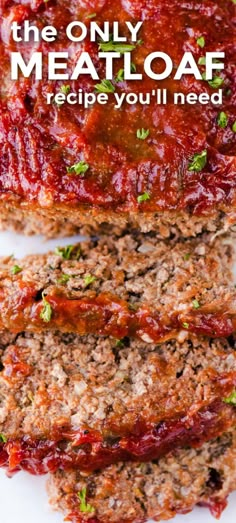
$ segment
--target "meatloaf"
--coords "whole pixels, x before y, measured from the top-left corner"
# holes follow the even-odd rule
[[[187,449],[177,450],[173,454],[154,462],[142,464],[121,464],[113,465],[103,471],[97,471],[91,474],[82,474],[78,471],[72,471],[68,472],[58,471],[55,475],[51,475],[48,485],[50,500],[54,508],[61,510],[68,516],[67,522],[79,523],[88,521],[92,523],[139,523],[150,518],[158,521],[170,519],[177,514],[185,514],[193,509],[197,503],[209,507],[214,517],[219,517],[226,506],[229,493],[236,488],[236,442],[235,431],[226,433],[218,439],[204,444],[201,449]]]
[[[195,337],[182,344],[171,342],[159,345],[127,340],[121,346],[114,339],[89,336],[82,338],[73,334],[50,333],[38,334],[23,333],[15,336],[6,332],[1,337],[1,356],[0,393],[1,400],[0,421],[1,445],[0,464],[13,472],[21,468],[35,474],[40,474],[58,469],[79,468],[86,470],[96,469],[121,461],[148,461],[159,457],[178,447],[188,446],[199,447],[206,441],[218,436],[236,424],[235,394],[236,382],[236,353],[234,340],[209,341]]]
[[[80,245],[57,248],[55,252],[50,254],[29,256],[22,260],[15,260],[8,257],[0,261],[0,328],[9,329],[15,332],[56,330],[81,334],[111,335],[121,341],[126,336],[140,338],[147,343],[159,342],[175,338],[183,340],[193,333],[215,337],[229,336],[236,330],[236,293],[232,275],[233,250],[229,238],[217,239],[211,242],[203,237],[189,241],[159,241],[154,235],[138,233],[113,238],[105,236]]]
[[[96,224],[106,222],[140,227],[145,231],[154,229],[167,236],[170,230],[179,230],[184,235],[194,235],[205,229],[218,230],[236,222],[236,173],[235,164],[236,122],[235,99],[235,52],[234,37],[235,6],[232,0],[204,0],[200,2],[180,0],[134,0],[99,0],[76,2],[69,0],[25,0],[12,2],[3,0],[0,7],[1,24],[0,63],[1,88],[0,109],[0,190],[1,226],[25,227],[28,232],[38,231],[55,234],[60,230],[72,230],[84,223]],[[121,44],[121,58],[115,60],[113,80],[104,86],[105,72],[105,61],[97,57],[103,46],[101,41],[91,42],[89,35],[90,23],[95,22],[101,25],[107,20],[111,23],[115,20],[119,22],[121,35],[131,44],[129,32],[124,22],[144,22],[132,53],[133,70],[144,76],[142,80],[124,81],[123,76],[123,49]],[[40,41],[33,49],[42,53],[44,62],[43,79],[37,82],[34,75],[15,81],[10,80],[10,52],[21,52],[28,60],[33,43],[14,42],[11,35],[11,23],[16,20],[20,26],[26,19],[41,29],[47,25],[52,25],[59,31],[55,42]],[[95,104],[86,109],[83,104],[47,103],[46,94],[67,93],[77,94],[80,88],[82,93],[108,91],[108,103],[104,105]],[[174,65],[174,72],[166,79],[158,82],[144,74],[144,59],[154,51],[168,53]],[[62,52],[69,54],[66,71],[70,77],[67,81],[48,80],[46,65],[48,52]],[[167,92],[167,104],[161,103],[152,95],[150,105],[139,103],[129,105],[126,100],[120,109],[115,109],[114,91],[119,95],[155,93],[158,88]],[[179,82],[173,77],[185,51],[192,51],[203,79],[196,81],[192,75],[184,75]],[[81,52],[89,52],[100,80],[92,80],[87,74],[71,81],[71,76]],[[222,103],[216,105],[211,101],[204,106],[197,100],[195,104],[174,104],[174,93],[212,96],[217,93],[222,89]],[[205,54],[212,51],[225,52],[224,70],[215,70],[213,80],[205,81]],[[82,43],[70,42],[66,35],[66,26],[75,19],[84,22],[88,28],[88,35]],[[118,50],[113,33],[108,48]],[[155,63],[154,68],[163,66]]]

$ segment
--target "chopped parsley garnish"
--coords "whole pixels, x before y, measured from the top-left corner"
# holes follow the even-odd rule
[[[235,134],[236,132],[236,121],[235,121],[232,126],[232,130]]]
[[[62,85],[60,89],[62,93],[66,95],[70,93],[70,85]]]
[[[137,138],[141,140],[146,140],[146,139],[149,135],[150,134],[150,130],[149,129],[145,130],[143,127],[142,129],[138,129],[137,132]]]
[[[124,80],[124,71],[125,73],[124,69],[120,69],[118,72],[116,77],[115,80],[116,83],[123,82]]]
[[[123,341],[118,339],[117,341],[116,339],[116,347],[121,348],[125,347],[124,346],[124,342]]]
[[[83,160],[75,164],[70,167],[67,167],[67,173],[71,174],[82,175],[86,173],[89,168],[89,164],[88,164]]]
[[[222,85],[224,81],[224,79],[218,76],[214,76],[216,77],[213,77],[213,79],[208,81],[208,83],[212,88],[216,89]]]
[[[198,61],[198,65],[206,65],[206,57],[200,57]],[[215,63],[219,63],[219,60],[218,59],[214,59],[213,58],[212,63],[217,64]],[[203,79],[205,79],[204,77]]]
[[[7,441],[7,437],[2,433],[0,433],[0,442],[2,443],[6,443]]]
[[[206,58],[204,57],[200,57],[198,61],[198,65],[206,65]]]
[[[59,284],[66,284],[70,279],[71,278],[70,275],[64,274],[57,280],[58,285]]]
[[[137,197],[138,204],[139,203],[141,203],[146,201],[150,199],[150,196],[148,192],[146,192],[142,194]]]
[[[191,171],[199,172],[203,170],[207,162],[207,151],[205,150],[200,153],[198,153],[194,155],[192,160],[188,166],[188,170]]]
[[[43,293],[43,308],[40,314],[40,318],[46,323],[49,323],[52,317],[52,308],[50,304],[46,299]]]
[[[197,39],[197,43],[199,47],[204,48],[205,44],[205,40],[204,36],[202,36]]]
[[[184,328],[187,329],[189,328],[189,323],[184,322],[183,325]]]
[[[75,256],[76,260],[79,260],[81,255],[81,249],[80,244],[77,249],[76,255]]]
[[[95,87],[96,91],[102,93],[114,93],[115,91],[115,87],[110,80],[103,79],[100,84],[96,84]]]
[[[200,308],[200,304],[197,299],[194,299],[192,303],[194,309],[199,309]]]
[[[116,77],[115,78],[115,82],[118,83],[123,82],[124,80],[124,73],[125,73],[124,69],[120,69],[118,72]],[[134,63],[131,63],[131,72],[136,72],[136,67]]]
[[[216,89],[222,85],[224,81],[224,79],[222,77],[218,76],[213,77],[213,79],[211,80],[206,80],[206,73],[203,73],[202,75],[202,79],[208,82],[208,83],[212,88]]]
[[[128,305],[129,309],[133,311],[137,311],[137,306],[138,308],[137,304],[133,303],[129,303]]]
[[[55,252],[56,255],[60,256],[64,259],[67,260],[71,259],[71,257],[74,247],[73,245],[69,245],[65,247],[56,247]]]
[[[80,511],[84,513],[91,513],[95,511],[95,508],[91,506],[88,502],[87,504],[86,498],[87,490],[85,486],[79,493],[78,491],[78,495],[80,502]]]
[[[97,13],[92,13],[88,15],[87,14],[86,19],[91,19],[96,17],[97,15]]]
[[[136,45],[135,44],[117,43],[116,43],[111,40],[112,41],[106,42],[100,42],[99,45],[99,50],[105,52],[116,52],[122,54],[133,51],[136,47]]]
[[[184,256],[184,261],[188,261],[190,258],[191,254],[190,253],[186,253]]]
[[[222,112],[219,113],[217,118],[217,122],[218,126],[222,128],[226,128],[228,123],[228,118],[226,113],[222,111]]]
[[[96,281],[96,277],[95,277],[91,275],[88,275],[84,277],[85,286],[87,287],[95,281]]]
[[[11,268],[11,272],[14,276],[15,275],[21,272],[22,270],[22,268],[17,265],[15,265]]]
[[[236,391],[234,391],[229,397],[224,399],[224,402],[228,404],[235,405],[236,405]]]

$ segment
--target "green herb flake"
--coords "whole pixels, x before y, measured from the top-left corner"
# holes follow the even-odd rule
[[[87,287],[91,284],[96,281],[96,277],[95,277],[91,275],[88,275],[84,277],[85,286]]]
[[[185,254],[183,259],[185,260],[183,261],[188,261],[190,258],[191,254],[189,253],[187,253]]]
[[[206,57],[200,57],[198,61],[198,65],[206,65]],[[220,62],[219,61],[218,59],[212,59],[212,63],[216,64]],[[204,73],[204,78],[202,79],[207,79],[205,78],[206,74],[206,73]]]
[[[222,111],[222,112],[219,113],[217,119],[217,123],[219,127],[223,128],[223,129],[227,127],[228,122],[228,118],[226,113]]]
[[[60,89],[61,92],[66,95],[70,93],[71,87],[70,89],[70,85],[62,85]]]
[[[133,303],[129,303],[128,306],[131,311],[137,311],[138,306],[136,305],[138,304]]]
[[[80,501],[80,511],[84,513],[91,513],[95,511],[95,508],[91,506],[88,502],[87,504],[86,498],[87,490],[85,486],[79,493],[78,491],[78,497]]]
[[[235,121],[232,126],[232,130],[235,134],[236,132],[236,121]]]
[[[142,129],[138,129],[137,132],[137,138],[141,140],[146,140],[150,133],[150,130],[149,129],[145,130],[143,127]]]
[[[100,42],[99,45],[99,50],[105,52],[116,52],[122,54],[133,51],[136,47],[136,45],[132,44],[120,43],[116,43],[112,41],[108,41],[110,42]]]
[[[115,87],[111,82],[110,80],[103,79],[100,84],[96,84],[95,87],[96,91],[102,93],[114,93],[115,91]]]
[[[204,150],[200,153],[198,153],[194,155],[192,161],[189,163],[188,168],[189,171],[199,172],[203,170],[206,165],[207,161],[207,152],[208,151]]]
[[[96,17],[97,15],[97,13],[92,13],[88,15],[87,14],[86,19],[91,19]]]
[[[205,44],[205,40],[204,36],[199,37],[197,40],[196,40],[199,47],[204,48]]]
[[[40,314],[40,318],[46,323],[48,323],[51,321],[52,315],[52,308],[50,304],[46,299],[44,293],[43,295],[43,308]]]
[[[124,73],[125,73],[124,69],[120,69],[117,74],[115,78],[115,82],[118,83],[124,82]],[[136,67],[134,63],[131,63],[131,72],[136,72]]]
[[[119,83],[124,81],[124,73],[125,73],[124,69],[120,69],[118,72],[116,77],[115,80],[116,83]]]
[[[206,73],[203,73],[202,75],[202,79],[208,82],[208,83],[213,89],[217,89],[218,88],[224,83],[224,79],[222,77],[218,76],[213,77],[213,79],[211,80],[206,80]]]
[[[189,329],[189,323],[184,322],[183,325],[183,326],[185,329]]]
[[[22,268],[17,265],[15,265],[11,268],[11,272],[14,276],[15,275],[21,272],[22,270]]]
[[[65,247],[58,247],[55,249],[55,253],[56,255],[61,257],[66,260],[70,260],[74,247],[73,245],[69,245]]]
[[[61,285],[68,283],[68,282],[70,279],[71,278],[70,275],[64,274],[57,280],[58,285],[59,284],[63,284]]]
[[[2,433],[0,433],[0,442],[2,443],[6,443],[7,441],[7,437]]]
[[[192,303],[194,309],[199,309],[200,308],[200,304],[197,299],[194,299]]]
[[[206,58],[204,57],[200,57],[198,61],[198,65],[206,65]]]
[[[89,164],[84,161],[81,161],[75,164],[70,167],[67,167],[67,173],[70,174],[83,175],[87,172],[89,168]]]
[[[118,340],[120,339],[116,340],[116,347],[121,348],[125,347],[124,346],[124,343],[122,339]]]
[[[236,391],[234,391],[229,397],[224,399],[223,401],[228,404],[235,405],[236,405]]]
[[[80,259],[81,255],[81,248],[80,245],[77,249],[77,251],[75,255],[75,259],[78,260]]]
[[[144,202],[148,200],[150,200],[150,196],[149,193],[146,192],[142,194],[137,197],[137,200],[139,204]]]

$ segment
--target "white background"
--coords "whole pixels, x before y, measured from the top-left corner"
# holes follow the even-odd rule
[[[63,518],[62,514],[54,513],[48,505],[45,489],[46,477],[37,478],[23,473],[19,473],[9,480],[5,475],[5,473],[2,469],[0,472],[0,523],[63,523]],[[54,249],[58,244],[61,245],[75,242],[76,238],[71,239],[57,240],[46,242],[41,237],[26,237],[9,233],[0,233],[0,256],[13,254],[17,257],[38,252],[46,252],[50,249]],[[210,515],[208,510],[197,508],[194,512],[186,516],[179,516],[174,519],[175,523],[212,523],[216,520]],[[221,523],[235,523],[236,493],[230,497],[230,499],[228,507],[221,517]]]

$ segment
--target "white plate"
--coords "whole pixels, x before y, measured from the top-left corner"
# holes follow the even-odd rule
[[[0,471],[0,523],[63,523],[63,516],[52,511],[48,505],[45,489],[45,477],[38,478],[22,473],[15,475],[12,479],[8,479],[5,475],[4,471]],[[54,249],[58,245],[65,245],[79,240],[80,237],[71,239],[57,240],[46,242],[40,237],[26,237],[10,233],[0,233],[0,256],[13,254],[17,257],[21,257],[27,254],[46,252],[50,249]],[[175,523],[200,523],[213,523],[215,520],[206,509],[196,508],[192,513],[186,516],[179,516],[174,519]],[[221,523],[235,523],[236,493],[230,497],[228,507],[221,517]]]

